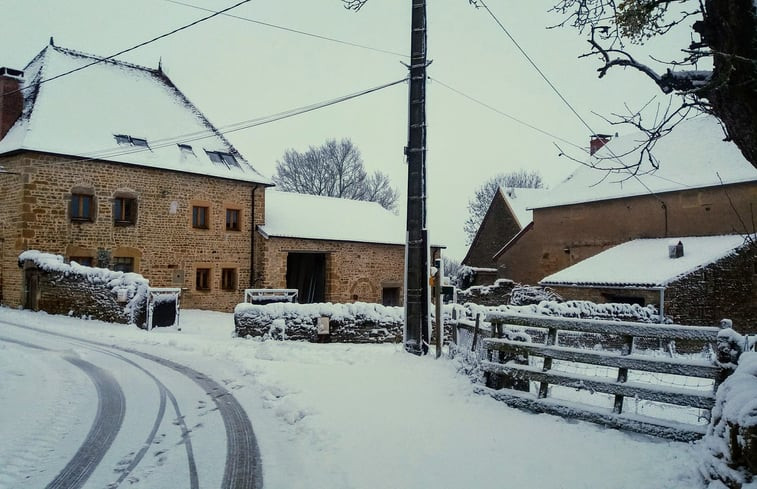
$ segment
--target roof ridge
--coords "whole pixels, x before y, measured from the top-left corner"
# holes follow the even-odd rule
[[[330,199],[332,200],[347,201],[368,205],[377,206],[382,209],[389,213],[393,212],[385,208],[375,201],[354,199],[346,197],[340,197],[324,195],[312,194],[293,191],[273,189],[271,190],[274,192],[286,194],[293,194],[315,198],[319,198],[323,200]]]
[[[113,57],[103,57],[81,51],[76,50],[55,45],[49,45],[44,49],[51,48],[63,54],[83,58],[88,58],[101,63],[108,63],[149,72],[154,74],[157,73],[161,73],[161,71],[155,68],[151,68],[141,65],[116,59]]]

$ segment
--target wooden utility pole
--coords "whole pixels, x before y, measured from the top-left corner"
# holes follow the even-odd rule
[[[428,351],[430,323],[429,318],[429,246],[426,225],[426,122],[425,113],[427,52],[426,7],[426,0],[411,0],[412,6],[411,58],[409,69],[410,73],[409,86],[409,119],[408,144],[405,150],[408,167],[406,255],[405,263],[405,324],[404,339],[406,351],[418,355],[424,354]]]

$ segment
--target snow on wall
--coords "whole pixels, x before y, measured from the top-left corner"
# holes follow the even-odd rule
[[[102,296],[101,292],[105,291],[113,304],[103,304],[103,313],[115,303],[119,293],[126,295],[126,302],[120,307],[122,318],[131,323],[136,323],[146,301],[149,281],[139,274],[133,273],[127,273],[100,268],[83,266],[75,262],[68,264],[64,262],[63,256],[33,250],[29,250],[19,254],[19,263],[32,262],[40,270],[59,276],[65,281],[69,281],[77,286],[85,288],[93,292],[90,299],[96,301],[98,296]],[[83,304],[77,304],[74,299],[70,305],[70,310],[75,312],[78,307],[88,306]]]

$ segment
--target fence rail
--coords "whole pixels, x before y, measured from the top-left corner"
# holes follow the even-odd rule
[[[486,376],[486,387],[480,386],[477,390],[515,407],[594,422],[613,427],[684,441],[698,440],[704,433],[706,426],[637,414],[624,409],[624,400],[649,401],[704,410],[710,410],[715,404],[714,390],[732,370],[713,360],[688,357],[662,357],[634,352],[635,341],[645,338],[668,341],[682,341],[704,345],[717,343],[720,328],[564,318],[496,312],[488,314],[483,322],[479,316],[475,323],[459,319],[455,324],[459,335],[465,329],[470,340],[470,351],[479,351],[480,364]],[[629,373],[636,375],[640,372],[696,378],[712,384],[714,388],[693,388],[684,386],[647,383],[629,379]],[[609,395],[612,406],[603,407],[551,396],[551,385]],[[612,336],[618,348],[614,350],[595,350],[574,345],[559,345],[561,334],[567,332],[571,338],[583,334]],[[571,365],[617,369],[617,375],[606,377],[567,371],[553,366],[553,361]],[[533,343],[524,330],[546,330],[544,343]],[[539,365],[535,358],[543,359]]]

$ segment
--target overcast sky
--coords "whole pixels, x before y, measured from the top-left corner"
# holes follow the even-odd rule
[[[406,77],[402,54],[409,52],[410,0],[372,0],[358,13],[345,10],[339,0],[254,0],[230,12],[238,16],[376,48],[372,50],[324,40],[229,17],[218,17],[122,56],[127,61],[156,68],[159,58],[171,79],[215,125],[223,125],[261,117],[366,89]],[[552,187],[575,169],[575,163],[559,155],[555,142],[578,158],[580,150],[518,123],[445,88],[444,83],[509,115],[581,147],[588,147],[590,133],[534,70],[485,10],[471,7],[468,0],[428,0],[430,82],[428,90],[428,217],[432,242],[448,245],[448,255],[461,260],[466,250],[462,231],[467,202],[477,186],[496,173],[521,169],[538,170]],[[187,5],[217,10],[230,6],[235,1],[180,0],[185,6],[169,0],[3,0],[0,21],[0,66],[22,69],[54,36],[56,45],[105,57],[209,14]],[[367,168],[386,172],[405,199],[406,171],[403,149],[407,141],[407,84],[403,84],[322,110],[227,135],[234,145],[262,173],[272,176],[276,161],[289,147],[302,151],[329,138],[351,138],[360,149]],[[546,11],[550,3],[518,0],[489,0],[488,4],[518,42],[596,132],[625,132],[629,129],[611,127],[593,112],[605,115],[639,107],[655,96],[660,103],[666,102],[651,82],[635,73],[619,70],[598,81],[595,58],[577,59],[588,47],[584,36],[571,29],[545,29],[562,19]],[[668,39],[657,44],[658,56],[670,58],[681,47]],[[643,62],[655,63],[640,54]]]

